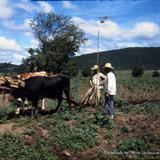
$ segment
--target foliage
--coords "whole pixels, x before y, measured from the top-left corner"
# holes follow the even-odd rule
[[[69,60],[65,65],[63,71],[68,73],[71,77],[73,77],[77,75],[78,75],[78,68],[76,66],[75,62],[73,60]]]
[[[9,63],[0,63],[0,73],[2,73],[6,75],[12,75],[17,72],[17,70],[19,66]]]
[[[37,13],[31,22],[30,26],[36,39],[37,39],[39,43],[39,47],[38,49],[34,49],[30,48],[29,51],[30,55],[31,56],[26,59],[23,60],[23,63],[30,66],[31,70],[38,66],[38,70],[43,70],[51,72],[57,73],[63,70],[64,67],[70,58],[74,56],[77,51],[79,51],[79,47],[86,41],[83,31],[76,26],[70,18],[66,16],[60,15],[56,15],[55,13],[49,12],[51,13],[47,13],[39,12],[41,13]]]
[[[152,76],[153,77],[160,77],[160,74],[158,70],[154,70]]]
[[[154,118],[158,118],[159,116],[160,111],[159,102],[145,102],[147,103],[138,104],[140,105],[136,105],[133,107],[132,105],[131,109],[133,113],[134,112],[140,114],[142,113],[147,114],[153,117]]]
[[[82,70],[81,72],[83,77],[89,77],[90,75],[90,70]]]
[[[134,138],[136,139],[132,139],[124,140],[120,141],[117,147],[117,150],[123,152],[135,151],[136,152],[143,152],[148,150],[149,148],[150,147],[143,143],[140,139]]]
[[[143,73],[143,69],[140,67],[134,67],[134,70],[133,68],[132,73],[133,77],[141,77]]]
[[[119,100],[117,97],[116,102],[116,106],[118,107],[122,107],[127,105],[127,103],[123,98],[119,98]]]
[[[108,51],[100,52],[100,65],[105,66],[103,65],[107,62],[111,62],[115,69],[118,70],[130,70],[134,68],[136,66],[144,67],[144,69],[160,69],[160,65],[159,61],[160,57],[160,47],[135,47],[131,48],[127,48],[110,51]],[[88,68],[90,69],[91,67],[97,63],[96,60],[96,54],[98,53],[90,53],[92,54],[88,54],[79,56],[72,58],[75,60],[76,64],[79,69],[84,70]]]
[[[15,109],[15,104],[11,103],[10,105],[5,107],[6,108],[0,108],[0,123],[5,123],[7,119],[10,119],[8,118],[12,117],[13,113],[14,115]]]
[[[53,128],[51,132],[52,138],[52,142],[55,146],[56,145],[62,149],[71,149],[77,151],[83,150],[91,147],[97,143],[96,138],[96,133],[92,129],[84,127],[81,127],[79,126],[71,128],[62,124],[61,125],[57,125]]]
[[[27,159],[33,160],[37,159],[50,160],[55,160],[58,159],[54,156],[52,154],[49,149],[44,140],[42,140],[39,138],[35,144],[28,146],[27,145],[23,139],[18,136],[10,134],[11,133],[6,133],[0,136],[0,138],[1,145],[0,146],[0,157],[4,160],[12,159],[13,160],[29,160]]]
[[[123,133],[127,133],[131,131],[133,129],[131,128],[127,125],[123,125],[120,129],[121,132]]]
[[[104,127],[110,129],[114,126],[113,125],[111,119],[108,117],[106,117],[108,116],[99,112],[97,112],[97,114],[96,112],[94,116],[95,116],[93,123],[97,125],[98,125],[103,128]]]

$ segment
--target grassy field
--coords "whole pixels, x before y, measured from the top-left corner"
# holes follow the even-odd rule
[[[92,106],[83,108],[81,107],[70,109],[64,101],[61,108],[57,113],[51,115],[49,114],[44,116],[40,115],[35,119],[30,119],[28,116],[12,117],[11,114],[16,109],[14,104],[0,108],[0,159],[5,160],[38,160],[36,159],[45,160],[97,160],[120,159],[145,159],[149,158],[156,159],[160,159],[160,120],[159,116],[160,112],[160,78],[152,77],[152,73],[148,71],[141,78],[134,78],[131,76],[129,71],[119,71],[116,73],[117,81],[117,90],[115,116],[114,120],[109,119],[104,113],[103,106],[95,107]],[[71,80],[71,95],[77,102],[81,99],[89,87],[89,78],[76,77]],[[53,101],[47,100],[47,110],[51,109],[53,105]]]

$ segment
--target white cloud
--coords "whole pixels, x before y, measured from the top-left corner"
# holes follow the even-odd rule
[[[0,50],[4,50],[17,51],[21,51],[21,48],[19,44],[13,39],[8,39],[2,36],[0,36]]]
[[[33,48],[37,48],[39,44],[38,40],[37,40],[33,38],[30,42],[30,47]]]
[[[23,58],[27,57],[26,56],[26,52],[23,51],[19,52],[15,51],[13,54],[13,51],[4,51],[2,52],[1,50],[0,54],[1,58],[0,59],[0,63],[7,63],[5,62],[15,64],[19,65],[20,63],[21,65],[22,59]]]
[[[13,10],[8,3],[7,0],[0,0],[0,19],[6,19],[10,18],[13,14]]]
[[[49,13],[54,11],[53,7],[48,3],[44,1],[40,1],[38,2],[41,8],[44,13]]]
[[[31,21],[31,19],[25,19],[23,23],[21,24],[16,24],[16,22],[12,20],[6,20],[2,22],[2,25],[6,28],[12,30],[30,30],[30,26],[29,25]]]
[[[69,1],[63,1],[62,3],[64,8],[69,9],[77,9],[78,7],[74,4]]]
[[[73,19],[72,19],[75,23],[76,24],[87,33],[96,37],[99,29],[100,35],[100,37],[113,40],[124,40],[139,39],[143,38],[144,39],[153,38],[159,35],[160,35],[160,27],[156,24],[152,22],[143,22],[135,24],[136,25],[132,28],[128,28],[130,29],[120,27],[117,23],[109,20],[102,24],[97,21],[93,20],[91,20],[87,21],[79,17],[73,17]]]
[[[33,33],[32,35],[32,32],[27,31],[23,33],[25,34],[24,35],[27,37],[32,37]]]
[[[35,9],[37,8],[33,5],[27,0],[22,0],[22,1],[16,4],[16,7],[20,9],[24,10],[28,12],[31,12]]]
[[[14,39],[10,39],[2,36],[0,36],[0,63],[9,62],[15,64],[21,64],[22,60],[22,58],[24,58],[28,55],[26,50],[19,45]]]
[[[159,26],[152,22],[140,22],[142,23],[137,23],[134,28],[129,30],[129,32],[127,32],[127,30],[123,32],[126,32],[126,38],[136,38],[141,37],[152,38],[159,34],[160,30]]]

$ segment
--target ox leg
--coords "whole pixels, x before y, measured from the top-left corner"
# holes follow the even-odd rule
[[[44,110],[45,110],[45,106],[44,103],[45,101],[43,97],[42,101],[42,105],[41,109]]]
[[[64,89],[64,92],[67,99],[67,101],[69,105],[70,107],[71,105],[70,97],[69,90],[70,89]]]
[[[63,99],[62,96],[57,99],[58,100],[58,104],[56,108],[56,110],[55,108],[53,112],[57,112],[57,111],[59,108]]]
[[[33,117],[38,113],[36,113],[38,102],[38,100],[37,100],[33,102],[32,103],[31,116],[31,118],[35,118]]]
[[[20,111],[23,101],[21,98],[18,98],[17,100],[18,104],[17,102],[17,108],[15,114],[18,115],[20,114]]]

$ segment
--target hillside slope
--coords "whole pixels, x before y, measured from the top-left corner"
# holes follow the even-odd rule
[[[135,48],[128,48],[110,51],[102,52],[100,52],[100,64],[103,65],[107,62],[111,62],[116,69],[132,69],[136,66],[140,66],[144,68],[145,69],[160,69],[160,47],[154,48],[156,47],[137,47]],[[75,57],[74,59],[78,68],[82,69],[86,69],[85,70],[96,64],[96,53],[92,53],[92,54],[83,55]]]

